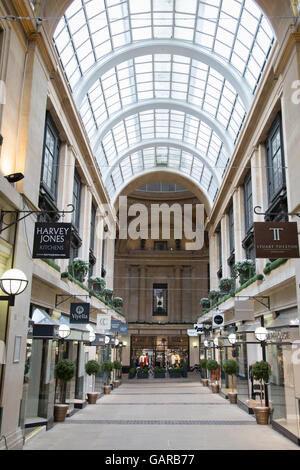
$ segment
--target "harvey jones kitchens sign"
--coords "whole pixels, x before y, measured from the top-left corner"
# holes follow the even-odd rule
[[[295,222],[255,222],[254,225],[255,250],[256,254],[256,258],[267,258],[271,259],[282,258],[299,258],[299,251],[297,223]]]
[[[50,258],[69,259],[70,257],[71,224],[72,223],[46,223],[38,222],[35,224],[33,254],[33,258]]]

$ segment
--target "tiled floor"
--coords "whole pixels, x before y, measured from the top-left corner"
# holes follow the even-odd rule
[[[123,381],[122,386],[99,399],[96,405],[89,405],[61,423],[56,424],[52,429],[37,436],[25,445],[25,449],[36,450],[74,449],[137,450],[201,450],[224,449],[239,450],[243,449],[260,450],[274,449],[281,450],[299,450],[300,448],[268,426],[258,426],[254,418],[218,395],[213,394],[199,383],[199,377],[195,376],[188,379],[171,380],[163,379]]]

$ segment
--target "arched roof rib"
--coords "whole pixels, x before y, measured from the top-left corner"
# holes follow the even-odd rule
[[[177,172],[183,171],[206,191],[212,202],[215,195],[251,103],[274,40],[273,34],[267,19],[252,0],[156,0],[74,0],[56,29],[54,41],[77,105],[111,197],[128,178],[143,171],[164,166]]]

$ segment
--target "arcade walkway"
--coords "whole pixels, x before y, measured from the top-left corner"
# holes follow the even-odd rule
[[[66,449],[95,450],[99,449],[112,450],[189,450],[256,449],[299,450],[299,447],[267,426],[258,426],[253,418],[218,395],[213,395],[208,388],[204,388],[199,382],[183,379],[155,380],[130,380],[124,379],[121,387],[113,391],[110,395],[101,397],[96,405],[88,405],[61,424],[57,423],[50,431],[40,433],[26,443],[24,450],[57,450]]]

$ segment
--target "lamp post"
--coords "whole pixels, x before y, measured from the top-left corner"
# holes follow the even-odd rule
[[[26,288],[28,284],[28,281],[25,274],[21,270],[17,269],[10,269],[5,272],[2,276],[0,280],[0,286],[3,292],[7,293],[7,296],[0,296],[0,301],[8,301],[10,306],[14,306],[15,300],[15,296],[21,294]]]

